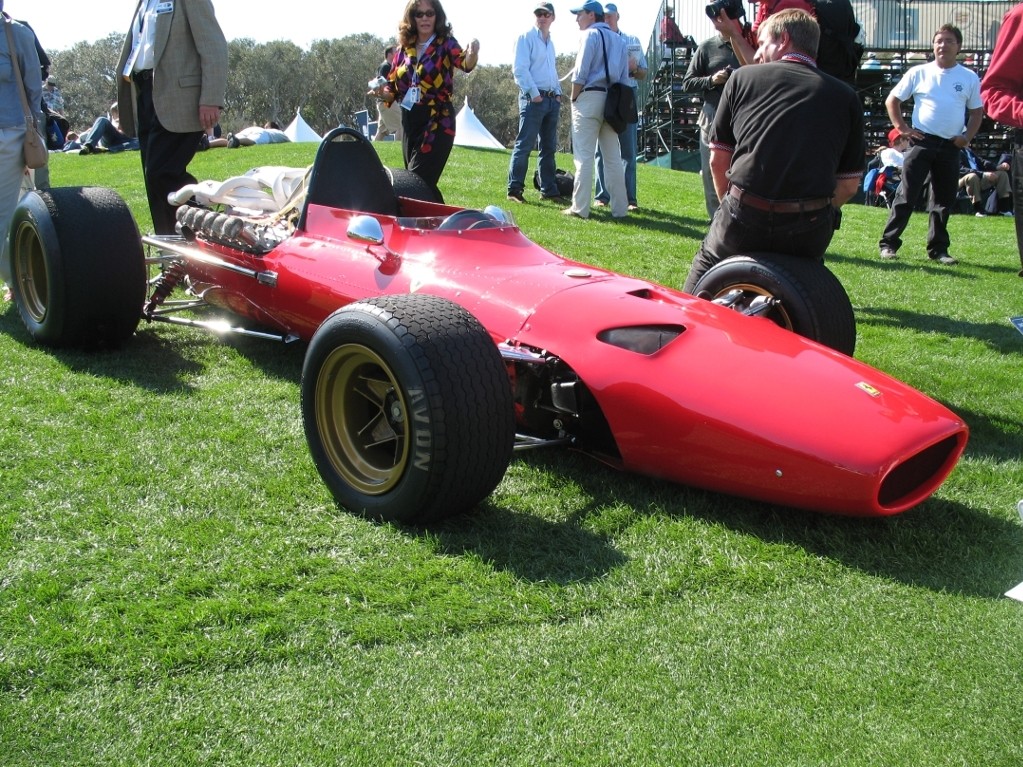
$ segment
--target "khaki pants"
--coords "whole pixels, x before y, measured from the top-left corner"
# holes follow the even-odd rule
[[[994,171],[978,172],[972,172],[965,175],[959,180],[959,187],[965,190],[971,201],[976,205],[983,204],[984,200],[983,192],[995,187],[997,198],[1008,198],[1011,194],[1011,190],[1008,172],[999,169]]]
[[[403,133],[401,117],[401,107],[395,102],[388,106],[379,101],[378,106],[378,116],[377,131],[373,138],[374,142],[382,140],[392,133],[396,136],[394,140],[400,142],[403,138]]]

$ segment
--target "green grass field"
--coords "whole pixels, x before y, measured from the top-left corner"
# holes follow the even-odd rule
[[[888,521],[830,518],[612,472],[584,457],[559,451],[516,455],[503,481],[477,514],[422,531],[371,523],[337,510],[307,455],[298,405],[303,348],[147,324],[123,349],[100,353],[46,350],[32,344],[11,304],[0,305],[0,762],[4,767],[182,765],[608,765],[1012,765],[1023,764],[1023,606],[1001,595],[1023,579],[1023,533],[1015,506],[1023,496],[1023,338],[1007,321],[1023,309],[1012,219],[952,218],[954,268],[933,266],[924,256],[925,216],[914,215],[899,261],[881,263],[875,254],[885,211],[851,205],[827,259],[851,295],[858,322],[857,357],[925,391],[965,417],[973,432],[965,456],[938,494],[918,508]],[[599,210],[590,221],[566,220],[550,202],[514,206],[516,220],[531,238],[569,257],[679,286],[707,224],[697,175],[640,166],[640,212],[618,223]],[[52,158],[52,184],[113,186],[129,201],[143,230],[149,227],[137,154]],[[449,202],[474,207],[504,202],[508,153],[456,148],[441,183]],[[260,164],[307,165],[316,145],[285,145],[200,153],[191,167],[200,178],[224,178]],[[385,164],[401,166],[399,146],[381,145]]]

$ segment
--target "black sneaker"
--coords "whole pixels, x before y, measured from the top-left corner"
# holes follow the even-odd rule
[[[523,192],[520,190],[516,191],[509,191],[507,197],[510,200],[515,201],[519,203],[525,203]]]
[[[958,264],[958,261],[947,253],[940,253],[935,255],[930,256],[931,260],[936,261],[944,265],[954,265]]]

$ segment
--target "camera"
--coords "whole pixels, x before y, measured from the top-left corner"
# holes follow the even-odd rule
[[[387,79],[381,76],[379,76],[368,82],[368,86],[371,90],[375,90],[387,84]]]
[[[741,0],[714,0],[714,2],[707,4],[705,8],[708,17],[712,19],[717,18],[723,9],[730,19],[737,19],[745,16],[745,10]]]

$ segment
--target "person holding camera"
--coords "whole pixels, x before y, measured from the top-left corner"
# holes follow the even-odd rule
[[[402,111],[403,155],[406,169],[416,173],[443,199],[438,184],[454,144],[456,125],[456,115],[452,103],[455,69],[470,73],[477,65],[480,45],[477,39],[472,39],[464,49],[452,35],[452,27],[440,0],[408,0],[398,27],[399,48],[387,77],[387,83],[373,92],[387,104],[397,104]]]
[[[817,69],[812,52],[816,50],[820,31],[817,21],[805,11],[793,9],[776,13],[760,26],[756,65],[737,68],[725,83],[711,133],[711,167],[720,206],[697,253],[683,289],[691,294],[702,275],[721,260],[743,252],[771,251],[822,260],[840,219],[839,208],[858,191],[864,168],[865,148],[861,101],[851,87]],[[807,147],[813,146],[813,161],[807,159]]]
[[[700,94],[702,98],[701,111],[698,120],[701,173],[708,216],[713,219],[719,204],[710,167],[710,132],[725,83],[731,74],[740,64],[728,39],[719,33],[699,43],[682,82],[683,89],[687,92]]]
[[[392,134],[394,135],[394,140],[400,142],[403,138],[403,132],[401,122],[401,109],[394,103],[386,103],[382,100],[378,100],[377,105],[378,114],[377,129],[373,137],[373,141],[382,141]],[[396,51],[396,46],[390,45],[384,49],[384,59],[378,67],[377,76],[370,84],[371,88],[369,93],[374,94],[375,90],[386,84]]]
[[[706,6],[706,13],[719,33],[729,39],[741,64],[753,63],[756,51],[759,28],[772,15],[783,10],[800,9],[814,17],[822,31],[817,50],[813,53],[819,69],[855,87],[855,76],[864,51],[857,39],[861,31],[850,0],[764,0],[757,4],[757,15],[752,25],[744,23],[745,11],[741,0],[714,0]]]

